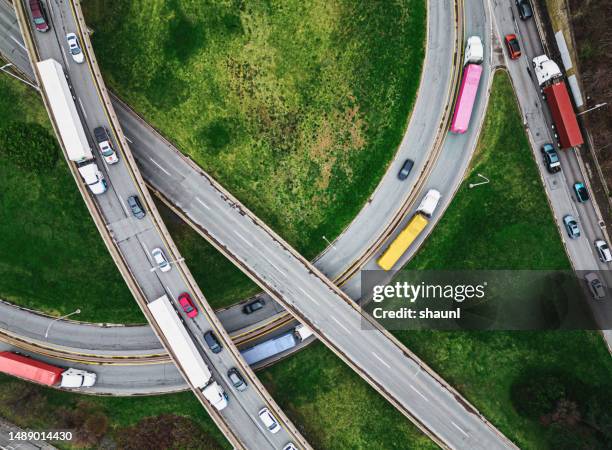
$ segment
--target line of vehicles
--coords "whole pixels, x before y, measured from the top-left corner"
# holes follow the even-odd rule
[[[229,397],[222,387],[214,378],[212,373],[194,342],[185,325],[166,294],[146,305],[170,345],[171,350],[183,369],[188,381],[200,391],[213,407],[220,411],[228,407]],[[275,434],[281,430],[280,423],[267,407],[263,406],[258,413],[259,419],[269,432]],[[243,376],[237,368],[230,368],[227,374],[230,384],[239,392],[245,391],[248,386]],[[204,333],[204,339],[213,353],[219,353],[222,349],[221,345],[211,329],[210,330]],[[295,445],[291,442],[284,445],[283,450],[297,449]],[[188,317],[195,317],[197,310],[195,315],[187,313]]]
[[[80,175],[94,196],[104,194],[108,188],[108,182],[96,162],[88,141],[83,124],[78,114],[75,101],[67,81],[66,76],[61,65],[52,58],[36,63],[41,82],[47,95],[48,101],[57,125],[57,128],[67,153],[69,160],[74,162]],[[101,155],[107,165],[111,166],[119,162],[118,155],[112,144],[108,130],[102,126],[98,126],[93,131],[96,144]],[[133,216],[138,219],[143,219],[147,214],[137,194],[127,197],[126,202]]]

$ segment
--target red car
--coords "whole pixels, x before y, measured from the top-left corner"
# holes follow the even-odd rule
[[[505,40],[506,46],[508,50],[509,55],[512,60],[518,59],[521,55],[521,51],[517,37],[515,34],[509,34],[505,36]]]
[[[193,303],[193,302],[188,293],[182,293],[178,298],[179,303],[188,317],[192,318],[198,315],[198,312]]]
[[[41,32],[45,32],[49,30],[49,26],[47,22],[47,19],[45,11],[40,0],[30,0],[29,3],[30,9],[35,26],[36,30]]]

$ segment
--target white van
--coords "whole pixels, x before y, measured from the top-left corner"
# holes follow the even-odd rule
[[[430,189],[427,193],[423,198],[417,210],[426,216],[430,218],[437,206],[441,196],[440,192],[434,189]]]

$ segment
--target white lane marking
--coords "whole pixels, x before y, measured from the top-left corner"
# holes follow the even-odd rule
[[[278,271],[285,276],[287,276],[287,273],[280,269],[280,268],[270,261],[267,262],[272,266]]]
[[[316,304],[319,305],[320,305],[318,301],[304,290],[301,287],[298,289],[312,301]]]
[[[391,369],[390,365],[380,357],[374,352],[372,352],[373,356],[377,359],[384,365],[388,368]]]
[[[64,56],[64,58],[67,62],[68,60],[67,55],[63,47],[61,49]]]
[[[331,316],[332,320],[333,320],[342,328],[349,334],[351,334],[351,332],[339,321],[333,316]]]
[[[84,115],[86,120],[88,120],[88,116],[87,115],[83,104],[80,98],[78,98],[79,103],[81,107],[81,109]]]
[[[10,37],[11,39],[24,50],[28,51],[27,50],[26,47],[18,40],[15,37],[11,36]]]
[[[429,399],[421,392],[414,387],[415,386],[410,385],[410,388],[413,390],[420,396],[425,400],[429,402]]]
[[[451,424],[455,427],[462,433],[467,437],[469,437],[469,434],[466,432],[454,422],[452,421],[451,420]]]
[[[239,232],[235,231],[234,231],[237,236],[251,247],[253,247],[253,244],[249,241],[242,235]]]
[[[154,165],[155,165],[167,175],[170,176],[172,175],[164,168],[152,158],[150,156],[149,158]]]
[[[173,299],[177,299],[177,297],[175,297],[173,293],[168,286],[165,286],[167,291],[170,295],[172,298]]]
[[[133,144],[133,142],[128,136],[124,135],[125,139],[131,144]]]
[[[207,209],[210,210],[210,207],[203,202],[202,200],[197,197],[195,197],[195,200],[198,202]]]

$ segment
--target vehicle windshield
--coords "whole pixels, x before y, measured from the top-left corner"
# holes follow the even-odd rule
[[[39,18],[34,18],[34,23],[40,25],[45,24],[45,20],[41,17],[37,17]]]
[[[104,147],[101,152],[103,156],[108,157],[108,156],[112,156],[114,152],[113,151],[110,147]]]

